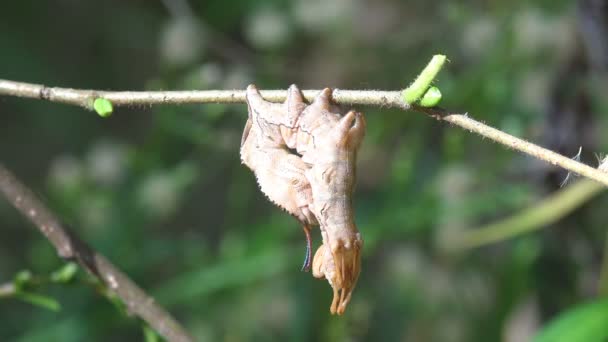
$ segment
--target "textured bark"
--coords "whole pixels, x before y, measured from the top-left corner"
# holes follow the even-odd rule
[[[61,258],[76,262],[88,272],[99,279],[107,288],[123,301],[129,311],[142,319],[168,341],[177,341],[182,342],[193,341],[193,339],[177,321],[163,308],[159,305],[125,274],[116,267],[102,255],[96,252],[66,227],[59,220],[32,192],[14,177],[4,166],[0,163],[0,191],[24,216],[28,218],[53,245]]]

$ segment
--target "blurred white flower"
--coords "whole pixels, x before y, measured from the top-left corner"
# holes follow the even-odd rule
[[[437,248],[441,251],[446,252],[450,252],[452,247],[469,224],[468,219],[463,215],[462,206],[463,199],[474,185],[474,179],[471,178],[471,171],[464,165],[456,165],[444,169],[437,178],[437,187],[438,197],[441,198],[440,208],[438,214],[439,220],[435,233],[434,241]]]
[[[214,87],[219,84],[222,79],[224,74],[221,68],[218,64],[214,63],[207,63],[198,68],[197,71],[198,75],[209,88]]]
[[[110,217],[109,213],[111,209],[111,205],[107,200],[99,196],[91,195],[85,197],[86,200],[81,201],[79,204],[78,214],[83,226],[89,231],[99,231],[99,228],[107,226]]]
[[[296,22],[305,30],[313,32],[323,32],[338,24],[342,23],[353,17],[355,6],[355,1],[351,0],[297,0],[293,8],[293,12]]]
[[[494,19],[484,16],[482,16],[467,22],[464,27],[462,49],[463,47],[463,53],[470,58],[475,58],[483,56],[484,52],[492,50],[490,48],[496,41],[498,32],[498,28]]]
[[[252,82],[252,78],[251,73],[249,69],[245,67],[237,66],[226,71],[226,75],[224,76],[223,89],[243,89]]]
[[[174,213],[179,206],[182,193],[197,179],[199,172],[195,165],[189,162],[185,162],[170,170],[164,170],[155,172],[145,177],[139,185],[136,196],[137,201],[142,209],[146,211],[150,216],[158,218],[164,218]]]
[[[202,28],[196,20],[190,17],[182,16],[184,17],[174,17],[167,22],[161,34],[160,41],[160,53],[164,62],[173,67],[179,67],[195,63],[198,58],[202,55],[204,48],[204,33]]]
[[[82,181],[84,174],[84,169],[82,163],[73,156],[69,155],[63,155],[54,159],[51,164],[48,177],[49,182],[51,185],[60,189],[68,188],[72,188],[78,185]]]
[[[467,193],[473,184],[473,180],[471,177],[472,173],[466,165],[455,165],[444,168],[437,178],[438,188],[438,196],[449,203],[447,204],[459,204],[462,199],[462,196]]]
[[[518,302],[507,316],[503,328],[503,341],[508,342],[523,342],[532,340],[539,328],[540,324],[540,312],[538,302],[535,295],[528,295]]]
[[[517,92],[518,102],[529,110],[541,113],[545,110],[547,97],[549,93],[550,83],[549,75],[545,70],[537,69],[525,73],[517,88]]]
[[[565,16],[558,16],[550,17],[535,9],[521,12],[513,21],[513,25],[517,44],[517,49],[521,54],[526,55],[532,54],[550,48],[559,55],[563,55],[565,52],[570,51],[575,40],[575,32],[573,20]]]
[[[387,256],[385,264],[387,269],[386,269],[385,273],[398,280],[399,283],[406,285],[412,282],[416,282],[423,278],[425,271],[428,266],[425,257],[417,246],[405,246],[392,250]]]
[[[217,63],[206,63],[196,67],[187,73],[181,83],[181,86],[186,89],[212,89],[221,87],[221,81],[223,80],[224,74],[222,69]]]
[[[137,199],[139,203],[147,213],[154,217],[162,218],[174,213],[178,205],[179,198],[178,187],[175,180],[168,173],[159,171],[148,176],[141,182],[137,194]]]
[[[394,1],[364,1],[359,6],[354,7],[354,21],[358,24],[352,26],[352,34],[356,37],[369,43],[373,43],[382,41],[394,36],[402,26],[404,20],[402,10],[399,6],[399,3]]]
[[[291,29],[289,22],[284,13],[272,8],[263,8],[253,13],[248,19],[245,32],[248,39],[253,45],[259,48],[274,48],[283,44],[284,44],[289,37]]]
[[[122,144],[114,141],[104,140],[94,144],[87,156],[87,172],[90,178],[95,182],[101,185],[108,186],[115,185],[121,181],[126,171],[127,159],[127,148]]]

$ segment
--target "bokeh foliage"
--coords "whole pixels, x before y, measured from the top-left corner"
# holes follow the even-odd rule
[[[0,159],[39,193],[78,234],[128,273],[163,304],[201,341],[298,340],[525,341],[549,320],[595,298],[605,239],[605,196],[598,197],[548,229],[464,253],[449,254],[450,242],[464,231],[529,207],[557,188],[565,173],[422,115],[381,108],[365,108],[369,129],[360,156],[355,204],[358,224],[365,240],[363,272],[348,311],[344,317],[331,317],[328,312],[331,294],[328,284],[298,271],[304,254],[303,234],[294,219],[272,206],[259,192],[252,174],[239,163],[238,147],[246,113],[245,105],[215,105],[118,109],[107,119],[77,108],[25,99],[0,98]],[[442,91],[444,106],[468,113],[498,128],[572,156],[583,145],[583,162],[596,163],[593,153],[606,153],[608,141],[604,136],[606,101],[601,92],[607,82],[600,73],[571,73],[572,65],[585,59],[576,4],[569,1],[422,1],[372,0],[152,1],[130,0],[99,1],[50,0],[46,1],[11,1],[0,5],[0,78],[59,86],[102,89],[241,89],[254,82],[261,88],[285,88],[293,82],[303,88],[404,89],[434,53],[446,54],[450,61],[436,82]],[[152,335],[82,273],[68,284],[49,282],[37,290],[62,304],[56,313],[15,299],[0,299],[0,340],[28,341],[141,340]],[[24,268],[43,278],[63,266],[52,247],[5,202],[1,200],[0,283],[9,282]],[[592,307],[606,317],[606,304]]]

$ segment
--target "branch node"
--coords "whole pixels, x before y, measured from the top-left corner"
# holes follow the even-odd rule
[[[39,98],[43,100],[50,100],[51,98],[52,89],[48,87],[43,85],[40,89],[39,94]]]

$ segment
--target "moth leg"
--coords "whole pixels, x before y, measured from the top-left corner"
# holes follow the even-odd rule
[[[312,262],[312,241],[310,231],[310,226],[306,224],[303,224],[302,227],[306,237],[306,250],[304,262],[301,271],[303,271],[307,272],[310,270]]]
[[[332,90],[329,88],[324,88],[315,98],[312,103],[311,106],[317,109],[323,110],[327,111],[331,109],[331,102]]]

